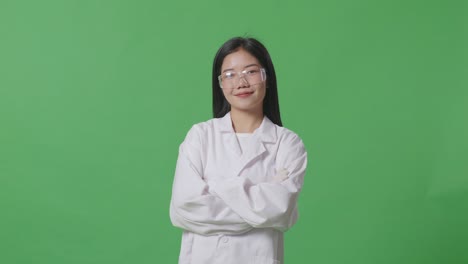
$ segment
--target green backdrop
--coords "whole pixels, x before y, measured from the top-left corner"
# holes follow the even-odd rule
[[[211,118],[211,64],[217,48],[229,37],[248,34],[263,41],[272,55],[277,71],[281,109],[284,125],[302,136],[309,154],[309,165],[300,202],[300,220],[286,235],[286,263],[356,264],[395,263],[468,263],[468,1],[338,0],[288,1],[140,1],[46,0],[42,1],[0,0],[0,264],[177,263],[181,231],[171,226],[168,213],[171,188],[178,148],[191,125]]]

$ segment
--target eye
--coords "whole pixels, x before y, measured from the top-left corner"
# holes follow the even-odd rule
[[[246,74],[250,75],[254,75],[258,73],[260,71],[257,69],[248,69],[247,71],[246,69]]]
[[[231,79],[235,77],[235,73],[233,72],[226,72],[223,74],[223,78],[226,79]]]

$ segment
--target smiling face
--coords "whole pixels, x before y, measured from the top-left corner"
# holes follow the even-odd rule
[[[236,51],[226,56],[223,61],[221,68],[221,74],[224,74],[228,72],[232,72],[236,75],[232,82],[232,86],[223,88],[223,94],[231,106],[231,111],[259,111],[263,112],[263,102],[266,92],[266,81],[255,82],[249,83],[249,78],[247,75],[251,72],[258,70],[263,67],[256,58],[244,49],[241,48]],[[239,73],[243,72],[240,77],[239,75]]]

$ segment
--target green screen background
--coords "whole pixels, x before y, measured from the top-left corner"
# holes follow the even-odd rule
[[[300,202],[300,220],[286,235],[286,263],[368,264],[381,263],[468,263],[468,1],[372,1],[368,0],[266,1],[52,1],[24,1],[0,0],[0,263],[70,264],[99,263],[177,263],[181,231],[171,226],[168,209],[178,147],[191,125],[211,118],[211,64],[218,47],[231,36],[248,35],[260,39],[270,51],[277,71],[283,125],[302,136],[309,154],[309,165]]]

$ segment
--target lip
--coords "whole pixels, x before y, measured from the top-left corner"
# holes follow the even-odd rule
[[[253,94],[253,92],[244,92],[242,93],[236,94],[235,96],[243,98],[247,97]]]

